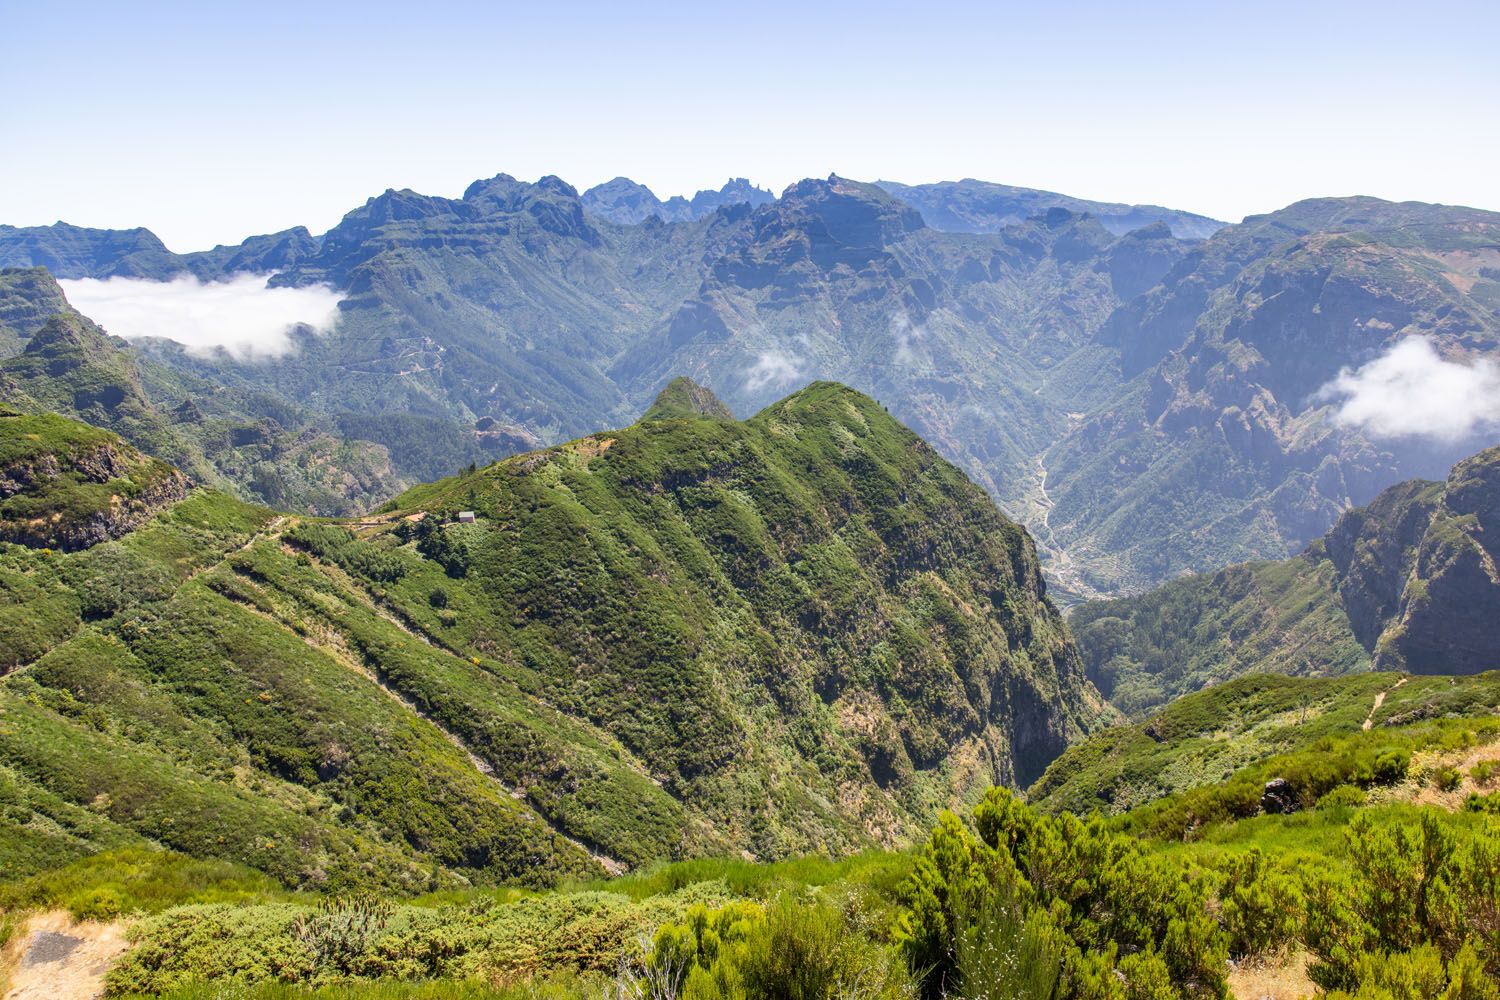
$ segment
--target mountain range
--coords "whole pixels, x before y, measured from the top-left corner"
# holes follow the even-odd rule
[[[527,185],[501,174],[450,200],[388,190],[319,238],[298,229],[196,254],[173,255],[146,231],[0,230],[0,282],[0,941],[0,973],[25,989],[63,973],[106,995],[206,996],[222,989],[588,996],[779,997],[998,995],[1077,998],[1490,997],[1500,971],[1492,929],[1500,735],[1500,447],[1493,446],[1500,217],[1466,208],[1321,199],[1227,226],[1152,207],[1112,206],[975,182],[909,188],[832,178],[796,183],[776,199],[741,182],[667,203],[623,178],[580,195],[555,177]],[[190,293],[248,269],[278,289],[329,286],[341,301],[332,327],[289,329],[287,353],[251,359],[156,338],[121,339],[76,309],[97,277],[138,295]]]
[[[294,356],[250,362],[138,339],[128,349],[138,364],[289,409],[279,429],[349,441],[356,455],[310,458],[311,474],[271,476],[288,462],[262,460],[262,480],[285,483],[274,497],[258,488],[246,462],[225,463],[223,482],[253,499],[335,514],[459,466],[633,420],[674,375],[686,372],[744,415],[813,378],[838,380],[876,397],[1034,529],[1059,600],[1118,595],[1247,558],[1286,558],[1319,536],[1345,511],[1405,478],[1435,477],[1488,442],[1489,426],[1443,441],[1341,420],[1330,386],[1417,336],[1446,364],[1474,363],[1500,353],[1500,216],[1478,210],[1360,198],[1312,200],[1226,227],[1169,210],[1097,203],[977,182],[901,187],[831,178],[798,182],[774,199],[738,181],[673,208],[621,178],[581,195],[556,177],[528,184],[502,175],[474,183],[458,200],[387,190],[319,238],[297,229],[195,254],[172,255],[146,230],[0,229],[0,265],[48,267],[56,276],[221,277],[243,270],[274,271],[273,285],[329,284],[344,297],[333,332],[298,338]],[[36,312],[39,290],[10,283],[0,314]],[[152,404],[165,412],[184,404],[188,394],[165,378]],[[341,497],[326,484],[353,481]],[[237,403],[237,419],[261,419]]]

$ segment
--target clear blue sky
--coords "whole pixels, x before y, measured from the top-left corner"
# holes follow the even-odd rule
[[[776,190],[801,177],[829,174],[919,182],[970,176],[1109,200],[1161,203],[1233,220],[1308,196],[1355,194],[1500,207],[1500,2],[1029,3],[618,3],[86,3],[1,0],[0,223],[150,227],[180,251],[301,224],[322,232],[367,197],[391,186],[456,196],[470,180],[504,171],[528,179],[553,172],[582,188],[623,173],[665,194],[688,193],[740,174]]]

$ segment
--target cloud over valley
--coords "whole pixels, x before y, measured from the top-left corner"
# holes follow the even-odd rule
[[[165,281],[125,278],[63,280],[59,282],[73,307],[102,325],[111,334],[129,339],[160,337],[179,343],[192,353],[205,354],[221,349],[242,360],[281,356],[296,350],[292,332],[303,325],[319,332],[330,330],[337,319],[340,295],[325,285],[290,288],[267,288],[268,275],[244,273],[220,282],[203,282],[187,273]]]

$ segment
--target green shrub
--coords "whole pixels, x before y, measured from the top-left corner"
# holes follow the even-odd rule
[[[1404,779],[1407,775],[1410,756],[1407,752],[1395,749],[1383,751],[1376,759],[1373,768],[1373,780],[1376,785],[1392,785]]]
[[[105,886],[78,893],[68,899],[66,907],[74,919],[80,921],[88,920],[105,921],[113,919],[122,913],[125,905],[121,894],[112,888]]]
[[[923,991],[929,997],[939,996],[960,979],[960,941],[983,907],[1014,898],[1024,909],[1026,922],[1039,921],[1031,939],[1036,948],[1044,938],[1056,943],[1063,955],[1062,1000],[1157,995],[1176,999],[1223,995],[1226,937],[1209,915],[1206,880],[1177,862],[1149,854],[1137,839],[1109,831],[1099,816],[1085,822],[1068,813],[1054,819],[1040,816],[1006,790],[992,788],[975,812],[973,834],[952,814],[944,814],[921,853],[904,893],[907,905],[897,936],[913,969],[924,970]],[[1142,985],[1126,993],[1120,976]],[[1128,956],[1136,979],[1131,980],[1121,955]],[[1016,950],[1015,943],[998,945],[1002,955]],[[1169,983],[1165,993],[1148,984]]]
[[[1430,946],[1442,960],[1455,960],[1467,942],[1472,942],[1482,963],[1492,972],[1500,967],[1500,825],[1486,818],[1478,827],[1459,824],[1439,810],[1424,810],[1418,823],[1377,826],[1366,812],[1356,817],[1346,832],[1349,872],[1317,869],[1307,878],[1306,943],[1317,959],[1309,971],[1315,982],[1329,990],[1357,991],[1366,983],[1390,989],[1370,965],[1404,953],[1424,953]],[[1397,969],[1412,971],[1398,962]]]
[[[1448,766],[1436,769],[1432,775],[1433,784],[1442,791],[1449,792],[1456,790],[1462,784],[1462,774],[1454,767]]]
[[[802,902],[785,893],[765,909],[754,903],[733,903],[713,911],[700,906],[690,910],[684,922],[664,925],[657,932],[639,971],[622,970],[622,978],[645,995],[710,1000],[733,997],[745,1000],[829,1000],[855,995],[873,1000],[903,1000],[915,991],[900,955],[852,931],[842,914],[826,904]]]
[[[1328,810],[1346,808],[1354,808],[1364,806],[1367,800],[1367,795],[1365,791],[1357,786],[1344,784],[1337,787],[1320,798],[1317,803],[1317,808],[1321,810]]]
[[[1500,792],[1482,793],[1471,793],[1465,800],[1465,811],[1500,814]]]
[[[1407,952],[1376,952],[1361,956],[1352,978],[1353,982],[1348,992],[1338,990],[1326,994],[1327,1000],[1496,1000],[1500,995],[1500,989],[1485,967],[1472,943],[1465,943],[1452,958],[1445,962],[1441,951],[1432,944],[1425,944]]]
[[[1222,922],[1229,939],[1229,953],[1236,957],[1264,956],[1284,950],[1295,942],[1300,931],[1303,902],[1300,886],[1294,877],[1271,866],[1260,850],[1254,849],[1247,854],[1235,858],[1229,863],[1224,884],[1220,890]]]
[[[1500,761],[1494,760],[1482,760],[1472,766],[1468,775],[1477,787],[1488,787],[1494,782],[1496,775],[1500,773]]]
[[[406,566],[399,556],[356,538],[352,532],[340,526],[313,522],[301,522],[289,529],[283,536],[289,543],[317,556],[331,561],[349,573],[383,583],[394,583],[405,575]]]

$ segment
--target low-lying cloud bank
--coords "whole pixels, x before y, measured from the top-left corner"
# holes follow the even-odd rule
[[[220,348],[243,360],[285,355],[296,349],[290,333],[299,325],[326,332],[336,322],[339,293],[324,285],[295,288],[267,288],[268,275],[245,273],[220,282],[202,282],[192,275],[180,275],[168,281],[126,278],[59,280],[70,303],[80,312],[102,325],[109,333],[129,339],[161,336],[183,345],[190,353],[207,354]]]
[[[1316,394],[1320,401],[1338,403],[1334,418],[1339,425],[1357,427],[1375,436],[1388,438],[1421,437],[1453,442],[1483,431],[1500,428],[1500,365],[1484,358],[1472,364],[1444,360],[1427,339],[1413,336],[1400,341],[1380,357],[1357,369],[1346,368]]]

